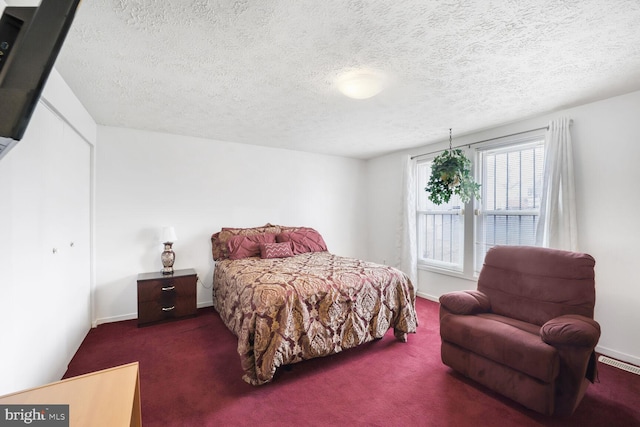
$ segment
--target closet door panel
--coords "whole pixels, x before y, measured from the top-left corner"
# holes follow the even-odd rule
[[[61,190],[64,194],[63,203],[56,208],[64,225],[65,233],[62,237],[60,245],[64,250],[62,254],[65,258],[64,263],[65,271],[63,275],[64,298],[67,303],[67,309],[65,313],[67,328],[67,354],[70,360],[91,327],[90,310],[90,256],[91,252],[90,245],[91,161],[90,162],[91,150],[89,144],[71,128],[65,124],[61,146],[58,154],[64,157],[62,161],[69,166],[61,173]]]
[[[45,206],[43,212],[43,219],[46,243],[44,247],[51,248],[44,261],[51,293],[51,301],[57,302],[45,308],[57,330],[56,354],[57,362],[64,370],[90,328],[90,192],[91,188],[90,165],[91,150],[89,144],[66,123],[51,111],[46,110],[58,121],[57,126],[48,125],[57,130],[44,143],[43,151],[46,156]]]

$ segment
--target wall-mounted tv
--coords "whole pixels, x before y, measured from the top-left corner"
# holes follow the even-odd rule
[[[37,103],[73,20],[78,6],[81,0],[42,0],[38,7],[5,7],[0,22],[0,159],[23,137]]]

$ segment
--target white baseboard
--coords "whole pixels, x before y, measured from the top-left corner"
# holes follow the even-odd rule
[[[200,302],[197,303],[197,308],[203,308],[213,306],[213,304],[212,300],[208,300],[210,301]]]
[[[423,292],[418,291],[416,294],[417,296],[434,302],[439,303],[439,298],[425,293]]]
[[[99,318],[94,321],[92,325],[94,328],[101,324],[109,323],[127,320],[137,319],[137,312],[133,313],[115,316],[102,318]]]
[[[132,313],[121,315],[102,318],[97,319],[92,323],[92,327],[94,328],[101,324],[109,323],[128,320],[137,319],[137,311],[136,313]],[[212,306],[213,304],[212,300],[201,302],[197,302],[197,308],[203,308]]]
[[[640,357],[635,356],[620,352],[601,346],[596,346],[596,352],[612,358],[638,366],[640,366]],[[93,323],[93,327],[96,327],[101,324],[121,321],[135,319],[137,318],[137,312],[128,314],[96,319]],[[417,296],[437,303],[439,302],[439,298],[423,292],[417,292]],[[196,303],[198,308],[203,308],[212,306],[213,304],[212,300],[201,302]]]
[[[614,359],[632,364],[640,367],[640,357],[635,356],[620,352],[606,347],[600,346],[596,346],[596,352]]]

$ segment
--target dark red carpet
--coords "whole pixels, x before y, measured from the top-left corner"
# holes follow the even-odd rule
[[[102,325],[90,331],[71,363],[65,377],[74,376],[135,361],[140,363],[142,418],[144,426],[236,426],[249,425],[272,426],[333,426],[337,425],[372,426],[640,426],[640,376],[599,364],[599,383],[592,384],[577,411],[569,418],[555,418],[539,415],[460,376],[441,363],[438,327],[438,303],[419,298],[417,304],[420,325],[416,334],[410,335],[408,344],[397,342],[390,330],[383,339],[330,357],[312,360],[279,369],[274,382],[257,388],[243,382],[235,336],[228,331],[213,308],[200,309],[198,317],[138,329],[134,320]]]

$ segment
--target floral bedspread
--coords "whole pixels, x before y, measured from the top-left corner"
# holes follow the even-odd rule
[[[238,337],[238,351],[244,372],[243,379],[250,384],[258,385],[270,382],[279,366],[336,353],[382,337],[392,327],[397,340],[406,341],[408,333],[415,333],[418,322],[415,309],[415,292],[412,284],[405,274],[395,268],[351,258],[340,257],[327,252],[310,252],[287,258],[265,259],[254,257],[237,260],[223,260],[216,262],[213,282],[213,303],[227,327]]]

